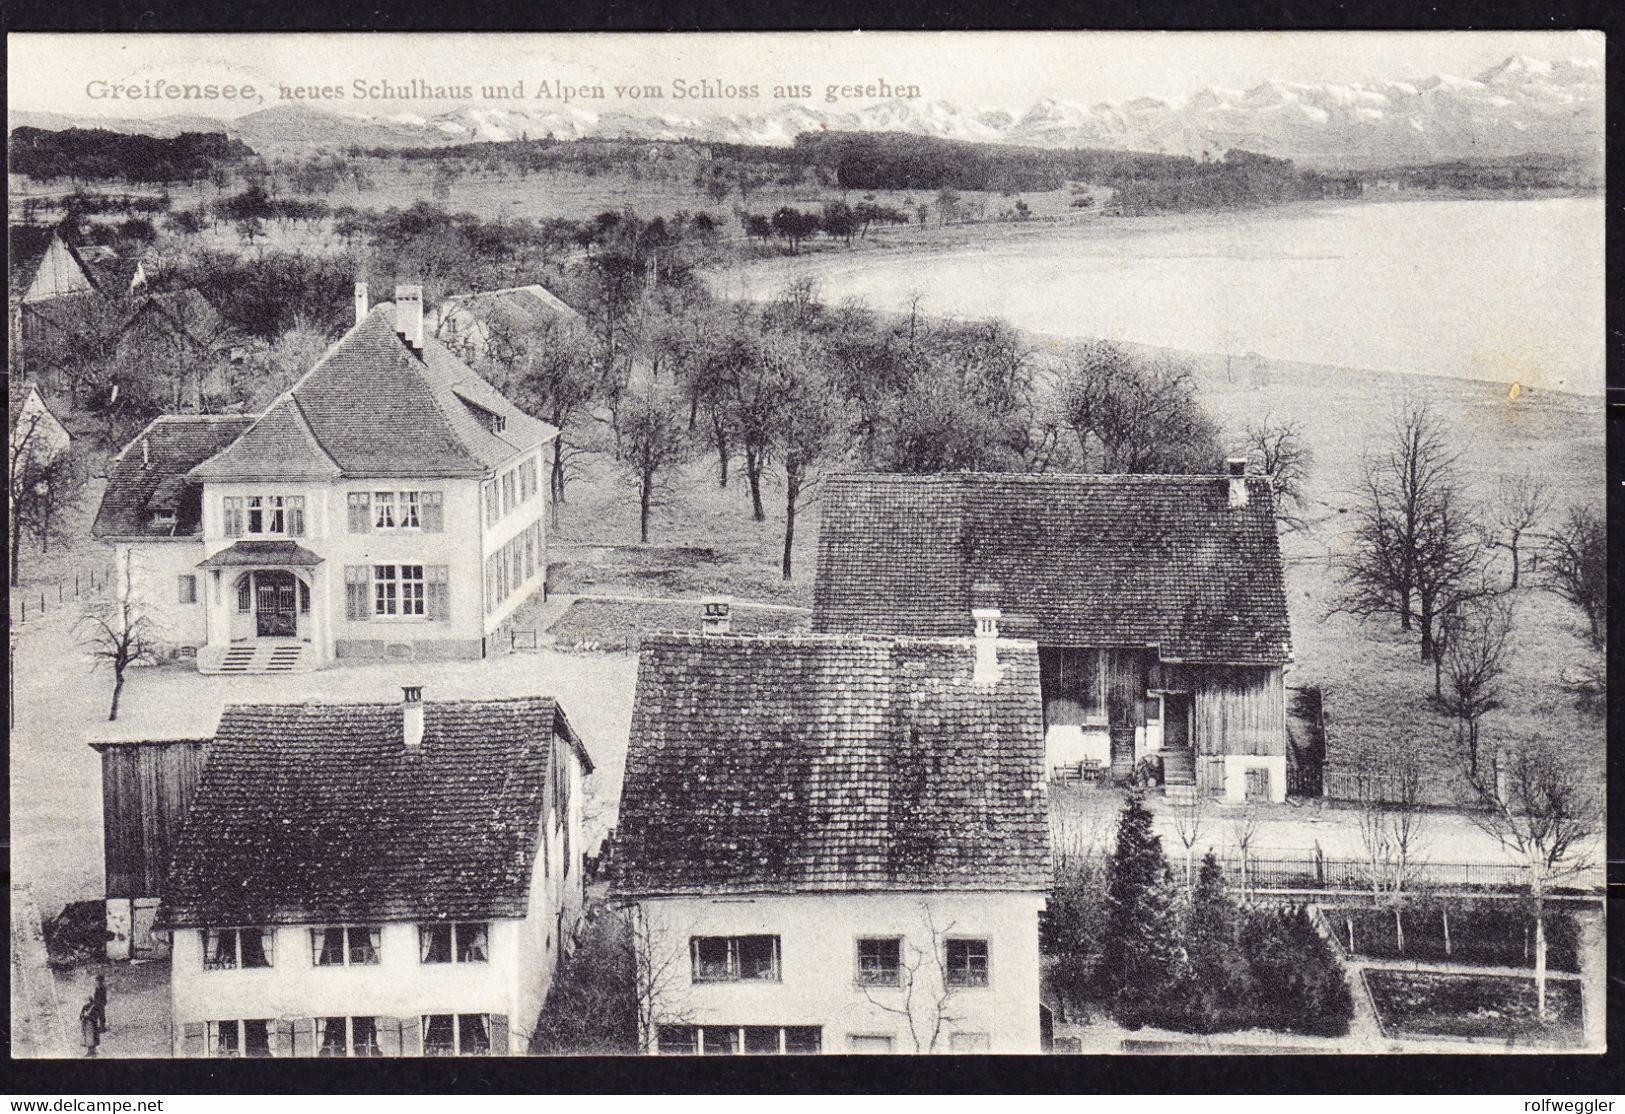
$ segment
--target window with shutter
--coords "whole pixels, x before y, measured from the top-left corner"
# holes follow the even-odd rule
[[[485,490],[485,498],[486,520],[487,525],[494,525],[500,517],[498,509],[498,490],[496,481],[492,480]]]
[[[372,519],[369,492],[351,492],[348,496],[348,530],[352,533],[364,533],[370,531]]]
[[[305,501],[303,496],[288,496],[286,502],[286,531],[289,536],[304,536],[306,532],[305,523]]]
[[[241,537],[244,531],[243,502],[242,497],[223,497],[222,502],[222,533],[228,537]]]
[[[399,1056],[407,1057],[417,1057],[423,1055],[421,1020],[418,1016],[395,1019],[395,1030],[398,1035]]]
[[[345,566],[346,594],[346,621],[365,621],[372,614],[370,575],[370,566]]]
[[[205,1039],[205,1024],[201,1022],[194,1023],[183,1023],[182,1028],[181,1055],[188,1057],[199,1057],[206,1054]]]
[[[430,566],[426,569],[428,577],[428,603],[430,620],[449,621],[449,568],[445,566]]]

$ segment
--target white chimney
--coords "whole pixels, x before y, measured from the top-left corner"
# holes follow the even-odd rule
[[[729,635],[731,628],[731,596],[710,596],[704,598],[702,602],[703,611],[702,634],[709,636]]]
[[[1226,460],[1229,482],[1229,505],[1232,509],[1247,507],[1249,500],[1246,477],[1247,457],[1231,457]]]
[[[143,438],[141,442],[142,460],[143,469],[150,465],[150,448],[148,439]]]
[[[421,352],[424,344],[423,324],[423,289],[421,285],[396,285],[395,300],[397,320],[396,331],[416,352]]]
[[[424,733],[424,712],[421,686],[405,686],[402,690],[403,738],[406,751],[414,753],[420,751]]]
[[[355,323],[360,324],[365,318],[369,310],[368,286],[367,282],[356,282],[354,288]]]
[[[997,655],[997,645],[1001,612],[999,608],[973,608],[971,613],[973,621],[976,656],[973,681],[980,684],[996,683],[1000,677]]]

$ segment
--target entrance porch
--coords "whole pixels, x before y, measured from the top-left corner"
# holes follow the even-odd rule
[[[323,648],[331,641],[319,602],[324,587],[319,569],[323,559],[291,541],[274,542],[239,542],[200,563],[210,579],[207,622],[209,641],[198,653],[198,669],[205,673],[301,672],[317,668],[332,655]]]

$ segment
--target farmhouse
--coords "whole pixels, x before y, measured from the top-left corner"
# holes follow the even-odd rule
[[[356,325],[259,417],[160,417],[122,449],[113,463],[93,534],[114,547],[119,598],[132,597],[180,652],[195,652],[200,671],[228,673],[309,670],[349,656],[427,660],[483,656],[506,618],[545,582],[545,490],[540,482],[542,453],[558,431],[522,412],[432,338],[425,338],[420,287],[398,287],[396,303],[368,308],[365,284],[357,285]]]
[[[1267,480],[1244,476],[1244,461],[1231,461],[1229,476],[943,474],[930,476],[844,475],[827,482],[819,543],[812,629],[822,632],[964,637],[971,629],[973,610],[989,628],[1037,642],[1049,768],[1071,775],[1129,777],[1142,762],[1159,772],[1170,791],[1283,801],[1286,787],[1286,739],[1283,673],[1292,658],[1282,567]]]
[[[582,781],[593,765],[561,708],[551,697],[425,703],[418,688],[406,688],[402,704],[233,705],[224,711],[178,839],[157,924],[170,933],[173,1042],[176,1055],[255,1056],[504,1055],[524,1052],[562,951],[567,951],[582,907]]]
[[[579,319],[579,314],[544,287],[534,284],[459,295],[444,299],[432,313],[429,332],[459,358],[470,362],[487,358],[500,360],[518,352],[525,340],[545,335],[554,322]]]
[[[1037,652],[1033,643],[992,638],[889,638],[847,635],[776,637],[672,634],[647,637],[642,645],[616,848],[616,896],[634,905],[634,939],[650,981],[641,1008],[651,1050],[672,1053],[1035,1052],[1040,1050],[1038,918],[1051,879]]]
[[[8,461],[14,473],[28,462],[43,465],[57,458],[71,446],[71,435],[57,416],[52,412],[36,385],[29,383],[19,399],[8,398]]]

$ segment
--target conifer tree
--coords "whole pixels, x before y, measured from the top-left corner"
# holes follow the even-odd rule
[[[1101,965],[1102,991],[1119,1022],[1134,1029],[1158,1017],[1170,1002],[1182,967],[1175,911],[1176,889],[1159,837],[1152,832],[1152,818],[1138,789],[1130,793],[1119,819],[1116,844],[1107,866],[1108,918]]]
[[[1252,982],[1248,960],[1239,943],[1240,911],[1225,890],[1222,871],[1211,850],[1203,859],[1185,917],[1185,943],[1188,963],[1181,1001],[1189,1028],[1202,1032],[1215,1032],[1227,1027],[1251,1000]]]

